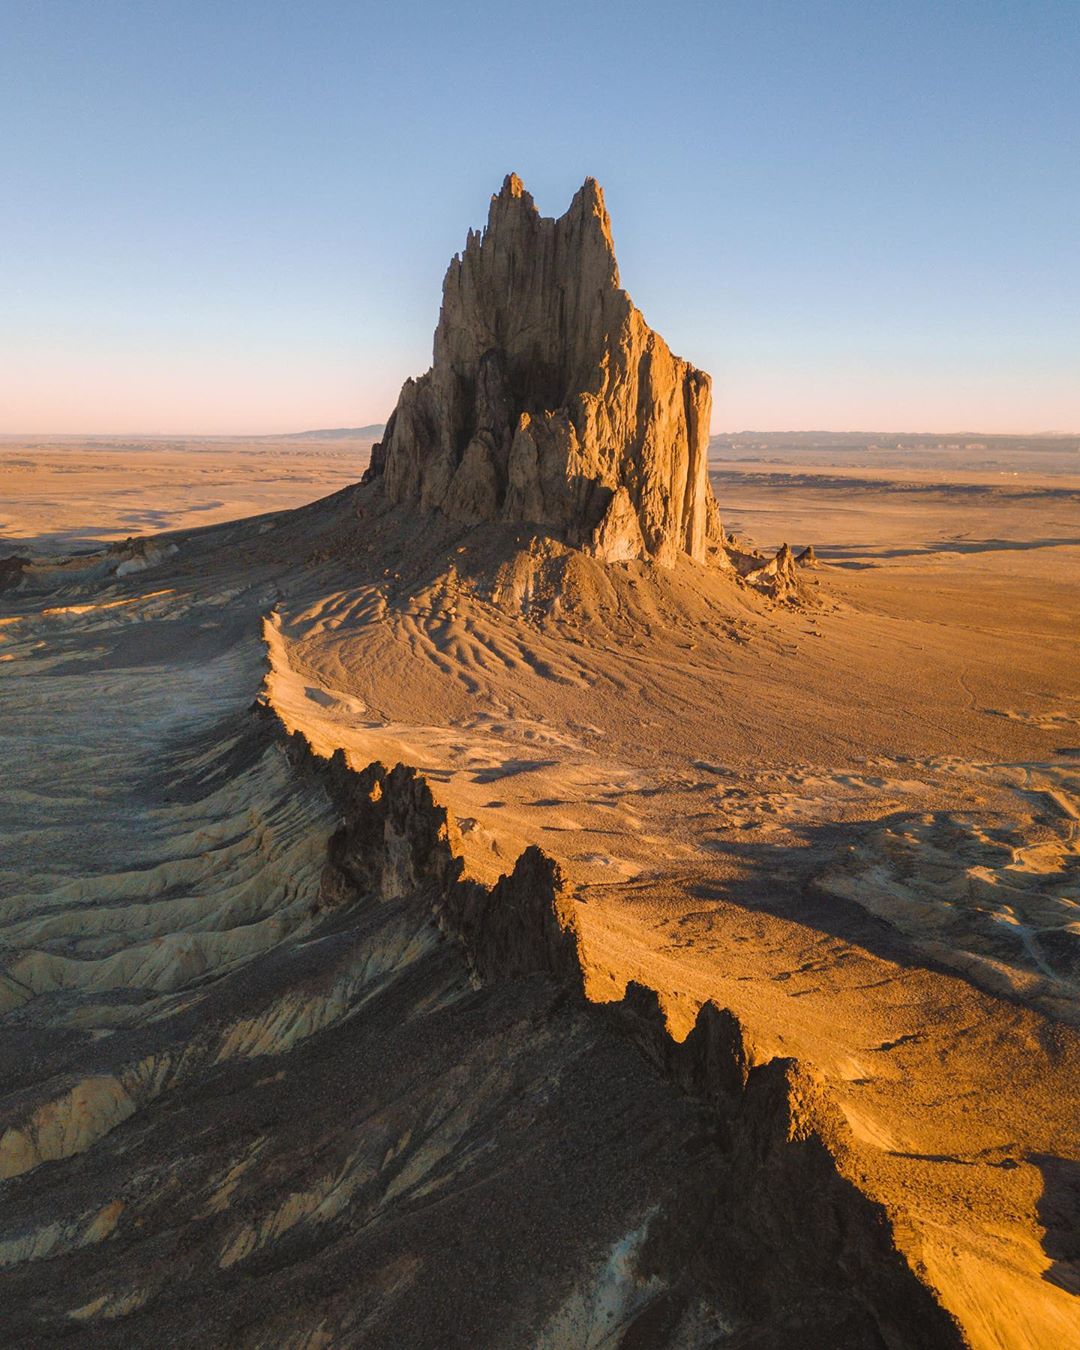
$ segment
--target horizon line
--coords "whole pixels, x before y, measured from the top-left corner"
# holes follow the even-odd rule
[[[114,440],[123,438],[160,439],[264,439],[354,435],[367,437],[374,428],[385,430],[385,421],[354,427],[345,426],[264,431],[211,430],[125,430],[85,432],[79,431],[0,431],[0,440],[15,440],[33,437],[56,440]],[[782,428],[745,428],[710,430],[710,437],[808,435],[883,436],[945,436],[954,437],[1060,439],[1080,438],[1080,430],[1006,430],[990,431],[967,427],[953,429],[926,427],[920,429],[811,427],[786,427]]]

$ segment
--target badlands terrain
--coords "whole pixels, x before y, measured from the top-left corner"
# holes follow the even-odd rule
[[[1075,440],[718,437],[708,446],[708,379],[671,354],[619,288],[603,197],[588,183],[560,222],[542,220],[514,178],[448,274],[432,372],[408,384],[384,436],[326,439],[1,445],[0,563],[0,1113],[0,1320],[5,1344],[500,1347],[1067,1347],[1080,1345],[1080,467]]]

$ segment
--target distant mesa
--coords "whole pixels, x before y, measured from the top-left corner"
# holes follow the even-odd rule
[[[511,174],[491,201],[486,230],[469,232],[464,251],[447,268],[431,370],[405,384],[363,481],[380,483],[390,504],[419,506],[468,524],[492,521],[531,523],[607,561],[646,559],[671,566],[681,554],[703,562],[710,553],[726,564],[719,514],[706,471],[712,391],[709,376],[673,354],[621,288],[607,211],[599,184],[588,178],[561,219],[541,217],[520,179]]]
[[[382,422],[361,427],[318,429],[286,434],[278,439],[286,440],[335,440],[376,438],[382,435],[386,428]]]

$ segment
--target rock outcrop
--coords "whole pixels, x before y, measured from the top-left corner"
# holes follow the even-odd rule
[[[492,201],[484,233],[470,231],[463,254],[454,258],[447,272],[431,370],[405,383],[383,439],[374,449],[365,481],[381,480],[389,502],[438,510],[451,519],[470,523],[497,520],[535,524],[609,561],[647,557],[668,566],[682,553],[703,561],[710,543],[722,543],[718,512],[706,471],[712,389],[708,375],[673,355],[621,288],[607,212],[598,183],[588,178],[561,219],[542,218],[518,177],[510,175]]]
[[[849,1178],[850,1128],[824,1084],[795,1058],[766,1058],[750,1043],[736,1014],[710,1000],[701,1005],[690,1033],[681,1042],[673,1039],[657,992],[631,980],[620,1002],[592,1006],[587,998],[579,930],[556,863],[537,846],[527,847],[512,869],[490,888],[463,878],[453,822],[418,771],[400,764],[390,771],[378,762],[354,772],[340,749],[326,762],[296,730],[286,744],[295,770],[324,781],[342,821],[328,842],[320,908],[342,911],[429,905],[443,933],[459,946],[477,986],[501,986],[509,999],[512,987],[541,979],[560,990],[556,1003],[544,1000],[542,1019],[548,1026],[554,1006],[575,1017],[574,1056],[590,1034],[604,1037],[609,1053],[628,1039],[672,1089],[669,1131],[689,1098],[698,1112],[692,1161],[686,1149],[670,1190],[655,1207],[634,1276],[659,1304],[619,1345],[706,1344],[673,1335],[677,1319],[659,1310],[686,1297],[726,1312],[752,1343],[845,1346],[931,1346],[959,1350],[964,1343],[956,1325],[898,1248],[890,1215]],[[259,705],[273,725],[273,705]]]
[[[795,559],[789,546],[786,542],[781,545],[774,557],[770,559],[757,550],[746,552],[733,537],[729,537],[727,545],[729,557],[739,576],[750,586],[778,601],[795,600],[799,594],[799,577]]]
[[[0,558],[0,591],[17,588],[21,582],[24,574],[31,564],[29,558],[16,555]]]

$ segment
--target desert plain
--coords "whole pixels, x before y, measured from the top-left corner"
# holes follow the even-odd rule
[[[709,998],[736,1013],[757,1058],[794,1056],[826,1084],[845,1126],[841,1168],[894,1222],[898,1244],[977,1346],[1077,1344],[1078,1042],[1080,1035],[1080,694],[1076,655],[1080,606],[1080,481],[1072,442],[1033,472],[1022,450],[981,471],[953,437],[906,469],[904,452],[772,446],[765,435],[737,448],[714,439],[709,470],[729,530],[762,549],[814,547],[818,559],[798,605],[702,586],[680,568],[658,588],[647,563],[625,563],[607,578],[585,571],[559,605],[525,576],[501,579],[520,593],[511,613],[477,592],[485,543],[464,544],[435,586],[417,585],[431,540],[370,559],[362,528],[349,541],[361,563],[310,553],[282,576],[276,542],[291,529],[289,511],[359,479],[370,440],[4,445],[4,551],[32,559],[29,583],[4,595],[0,650],[6,1046],[4,1174],[12,1179],[2,1252],[19,1299],[12,1343],[29,1343],[55,1325],[119,1327],[152,1289],[150,1271],[101,1279],[114,1235],[141,1201],[131,1178],[84,1195],[95,1144],[132,1131],[166,1094],[139,1092],[92,1051],[129,1029],[131,1006],[173,1016],[215,977],[261,959],[310,922],[301,892],[315,883],[328,811],[287,791],[280,760],[212,768],[262,681],[287,730],[301,730],[317,752],[416,766],[450,814],[469,873],[490,884],[537,842],[563,869],[580,925],[588,998],[619,1000],[629,979],[655,990],[677,1038]],[[247,1030],[279,1079],[304,1045],[350,1011],[350,995],[335,985],[318,1000],[290,979],[267,1026]],[[165,528],[161,555],[124,575],[101,572],[102,544]],[[287,1185],[299,1217],[264,1216],[231,1239],[253,1248],[290,1223],[315,1225],[319,1210],[299,1177]],[[236,1139],[237,1156],[206,1182],[205,1209],[237,1183],[256,1144]],[[57,1306],[56,1260],[76,1267],[63,1286],[89,1281],[70,1308]],[[210,548],[236,561],[205,575]]]
[[[1066,1347],[1080,1345],[1080,448],[1075,437],[708,435],[709,378],[672,355],[620,289],[602,194],[589,179],[561,221],[543,220],[512,175],[447,275],[432,372],[408,383],[386,430],[238,439],[7,440],[0,448],[0,1026],[0,1244],[6,1344],[589,1347]],[[604,437],[630,424],[618,457]],[[557,263],[576,284],[550,287]]]

